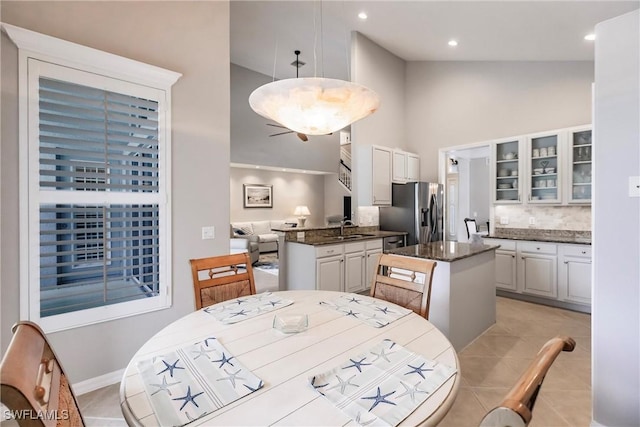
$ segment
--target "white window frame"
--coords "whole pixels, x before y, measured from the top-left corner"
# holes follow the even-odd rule
[[[6,24],[0,23],[2,29],[18,47],[19,129],[19,163],[20,217],[29,219],[20,223],[20,318],[37,322],[47,332],[69,329],[167,308],[171,306],[171,263],[172,259],[171,246],[171,87],[182,74]],[[39,133],[37,108],[29,108],[29,104],[38,100],[37,84],[40,75],[61,72],[65,80],[82,84],[95,78],[94,87],[101,87],[106,81],[132,89],[132,94],[148,92],[153,93],[161,106],[158,117],[160,170],[159,192],[155,195],[162,220],[159,234],[160,248],[160,293],[158,297],[141,299],[40,318],[40,290],[39,209],[41,204],[54,202],[54,191],[41,191],[39,185]],[[140,204],[141,197],[150,193],[123,193],[119,196],[119,204]],[[77,203],[84,203],[88,200],[98,205],[106,203],[104,192],[92,192],[87,199],[87,194]],[[108,203],[118,203],[112,199]]]

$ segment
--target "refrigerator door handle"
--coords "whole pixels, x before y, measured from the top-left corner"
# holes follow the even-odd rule
[[[421,211],[422,215],[421,226],[424,227],[428,226],[429,218],[429,209],[424,209],[424,207]]]

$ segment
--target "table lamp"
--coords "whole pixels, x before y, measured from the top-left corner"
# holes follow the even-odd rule
[[[304,227],[305,226],[306,216],[310,215],[310,212],[307,206],[297,206],[294,211],[294,215],[298,216],[299,225],[300,227]]]

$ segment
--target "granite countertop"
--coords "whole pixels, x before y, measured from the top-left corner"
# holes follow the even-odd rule
[[[471,257],[478,254],[497,249],[500,245],[491,245],[475,244],[441,241],[425,244],[419,244],[395,249],[385,252],[391,254],[421,258],[445,262],[452,262]]]
[[[344,226],[344,237],[340,237],[340,226],[336,227],[297,228],[292,228],[272,229],[275,231],[285,232],[285,241],[316,246],[323,245],[347,243],[378,239],[395,236],[401,236],[409,233],[398,231],[382,231],[377,229],[377,227]],[[297,235],[300,231],[305,233],[304,240],[298,240]],[[358,236],[356,237],[348,237],[350,236]]]
[[[515,240],[520,240],[546,242],[558,243],[579,244],[591,245],[591,231],[554,230],[534,229],[519,229],[497,228],[492,235],[484,236],[488,238]]]

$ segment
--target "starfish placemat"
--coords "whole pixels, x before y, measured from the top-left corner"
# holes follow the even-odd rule
[[[392,303],[362,295],[350,293],[346,293],[329,301],[321,301],[320,304],[331,307],[347,316],[351,316],[375,327],[383,327],[396,320],[412,312],[411,310],[404,308]]]
[[[309,378],[311,386],[357,423],[361,425],[382,426],[395,426],[408,416],[450,378],[458,371],[451,367],[416,354],[390,340],[385,340],[366,352],[351,358],[330,371]]]
[[[220,303],[202,309],[213,316],[218,320],[224,323],[229,324],[236,323],[254,317],[263,313],[276,310],[292,304],[293,300],[284,299],[269,292],[237,298]]]
[[[164,426],[183,426],[259,389],[263,386],[263,382],[248,370],[220,344],[216,338],[211,337],[191,345],[167,352],[138,362],[137,367],[159,423]]]

